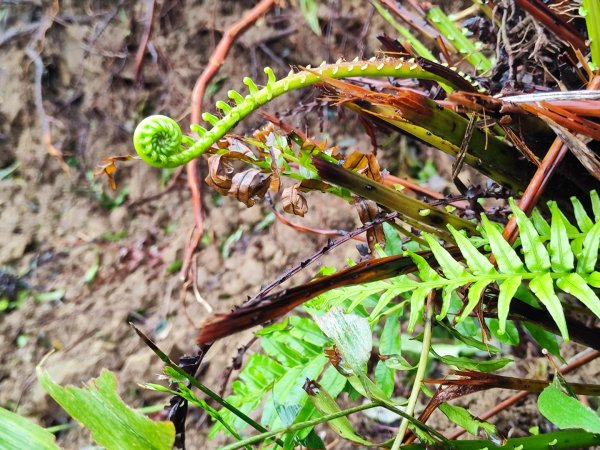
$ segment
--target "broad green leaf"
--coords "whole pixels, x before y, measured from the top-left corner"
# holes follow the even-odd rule
[[[325,346],[330,341],[323,334],[316,323],[312,319],[307,318],[294,315],[290,317],[290,322],[293,326],[289,331],[291,335],[301,340],[312,344],[319,347]]]
[[[410,306],[411,304],[409,322],[407,328],[409,332],[413,332],[417,322],[424,308],[425,303],[427,295],[432,291],[432,287],[421,287],[413,290],[410,300]]]
[[[550,261],[548,253],[535,228],[532,222],[522,210],[521,211],[511,197],[509,202],[517,223],[520,233],[522,248],[526,265],[531,272],[544,272],[550,268]]]
[[[419,276],[422,281],[433,281],[441,279],[441,278],[437,273],[427,262],[421,255],[412,252],[408,252],[408,254],[416,265],[418,269]]]
[[[116,391],[116,378],[112,372],[103,370],[99,377],[88,382],[86,387],[82,389],[71,386],[63,387],[55,383],[50,377],[46,371],[38,366],[37,373],[40,384],[67,413],[90,430],[93,438],[97,443],[107,448],[128,450],[141,449],[172,449],[176,433],[172,422],[156,422],[133,410],[123,403]]]
[[[454,366],[461,370],[475,370],[483,372],[492,372],[500,369],[512,362],[512,359],[506,358],[502,358],[486,360],[478,360],[466,357],[444,356],[439,355],[432,349],[429,350],[434,356],[437,359],[448,365]]]
[[[590,230],[585,237],[582,247],[581,255],[577,255],[578,259],[577,272],[581,275],[593,272],[598,258],[598,254],[600,246],[600,222],[597,222]]]
[[[386,320],[381,334],[379,346],[379,353],[382,355],[387,355],[400,354],[401,350],[400,325],[400,314],[396,313],[389,316]]]
[[[419,365],[417,364],[413,365],[408,362],[405,358],[400,355],[393,355],[388,358],[384,359],[384,364],[389,368],[402,371],[415,369]]]
[[[227,397],[227,401],[247,414],[251,412],[261,404],[275,381],[284,375],[286,369],[274,359],[261,353],[253,353],[248,359],[237,380],[232,383],[233,394]],[[237,430],[242,430],[246,427],[246,423],[227,409],[223,408],[219,412],[224,421]],[[262,420],[268,419],[267,424],[277,416],[273,403],[270,399],[265,404]],[[207,438],[212,439],[224,427],[218,422],[213,425]],[[261,345],[270,338],[265,336],[261,341]]]
[[[385,395],[385,398],[389,400],[391,397],[394,389],[395,383],[394,378],[395,371],[391,368],[383,361],[378,361],[374,371],[374,376],[376,385],[382,390]]]
[[[275,359],[283,365],[288,367],[292,367],[303,364],[306,359],[302,353],[292,348],[277,338],[277,334],[275,333],[261,339],[260,344],[265,353]]]
[[[443,401],[439,406],[440,411],[446,415],[450,421],[464,429],[469,433],[475,436],[479,436],[479,429],[484,430],[488,436],[497,436],[497,430],[495,426],[487,422],[481,420],[475,417],[466,409],[460,406],[451,405]]]
[[[506,321],[508,316],[510,304],[517,290],[521,284],[522,280],[521,276],[516,275],[508,278],[499,285],[498,309],[499,329],[499,333],[502,334],[506,331]]]
[[[347,383],[347,378],[340,374],[334,366],[329,366],[325,371],[322,376],[320,382],[321,386],[331,395],[337,397],[343,390]]]
[[[507,321],[505,331],[503,334],[499,333],[499,323],[498,319],[492,318],[486,318],[485,321],[492,335],[502,343],[513,346],[518,345],[520,341],[519,332],[516,326],[513,321]]]
[[[359,374],[359,377],[353,376],[349,377],[348,380],[363,396],[371,400],[378,400],[387,403],[388,399],[386,396],[385,392],[382,391],[379,386],[372,381],[366,374]],[[362,386],[362,391],[359,386],[359,385]]]
[[[348,380],[339,373],[333,365],[330,365],[324,372],[320,381],[320,385],[335,398],[341,393]],[[311,401],[307,401],[302,409],[298,414],[295,421],[297,423],[303,422],[312,419],[319,415],[319,413]],[[307,438],[311,432],[312,428],[311,426],[296,432],[296,437],[301,440]],[[269,423],[263,421],[263,424],[271,426]]]
[[[551,227],[545,219],[541,214],[537,207],[532,210],[530,218],[532,221],[536,229],[540,236],[550,236],[551,231]]]
[[[574,267],[574,256],[571,247],[566,228],[558,211],[558,207],[555,202],[551,204],[552,218],[549,248],[551,259],[552,270],[555,272],[570,272]]]
[[[585,209],[577,197],[571,197],[570,200],[573,205],[575,218],[577,222],[578,226],[582,232],[587,232],[591,229],[594,224],[592,220],[587,213]]]
[[[271,334],[275,332],[285,330],[288,326],[288,322],[289,320],[290,319],[286,318],[281,322],[274,323],[258,330],[254,333],[258,336],[266,336]]]
[[[467,298],[467,304],[458,318],[456,318],[456,321],[459,322],[463,321],[466,317],[468,317],[475,308],[479,302],[482,294],[487,286],[490,284],[490,280],[485,279],[477,281],[470,286],[468,291]]]
[[[557,286],[565,292],[574,296],[580,301],[598,317],[600,318],[600,300],[593,290],[589,287],[584,279],[578,273],[572,273],[557,280]]]
[[[432,235],[424,233],[423,237],[427,242],[446,278],[451,279],[462,277],[466,272],[463,266],[451,256],[449,252],[442,247]]]
[[[559,208],[557,208],[558,213],[561,217],[564,224],[567,229],[568,236],[569,235],[575,235],[580,234],[580,230],[569,221],[569,220]],[[557,203],[554,201],[549,201],[547,204],[549,208],[552,208],[552,205]]]
[[[323,415],[333,414],[341,411],[341,410],[331,395],[321,386],[313,381],[308,387],[307,391],[310,399],[313,403],[318,411]],[[351,423],[347,417],[344,416],[339,418],[331,420],[327,422],[334,432],[346,440],[359,444],[367,446],[379,445],[368,441],[355,432]]]
[[[590,274],[585,278],[587,283],[591,286],[595,288],[600,288],[600,272],[595,271],[597,272],[593,272]]]
[[[600,418],[597,413],[581,403],[575,398],[569,396],[564,393],[554,385],[550,385],[542,391],[538,398],[538,407],[541,414],[552,423],[561,429],[570,428],[577,428],[596,433],[600,433]]]
[[[327,336],[333,340],[338,350],[348,365],[354,372],[357,375],[364,372],[372,350],[372,334],[367,319],[353,314],[344,314],[340,308],[334,308],[324,315],[315,319],[320,328]]]
[[[535,278],[530,281],[529,286],[532,291],[548,311],[557,325],[560,332],[564,340],[568,341],[569,337],[562,305],[555,293],[552,279],[550,274],[546,273]]]
[[[486,216],[483,213],[481,216],[483,228],[488,238],[491,249],[501,273],[517,273],[522,272],[523,267],[523,263],[515,251],[502,236],[498,230],[494,227]]]
[[[581,235],[572,240],[570,245],[573,253],[578,261],[579,262],[582,256],[583,247],[583,243],[585,239],[586,235]],[[578,265],[578,270],[579,268],[579,263]]]
[[[307,437],[301,439],[302,446],[308,449],[325,450],[326,448],[325,444],[319,436],[314,430],[311,430],[307,436]],[[293,441],[291,449],[298,447]]]
[[[466,336],[472,337],[477,336],[481,336],[481,330],[480,326],[478,322],[475,318],[471,317],[467,317],[464,321],[456,323],[455,324],[456,329],[462,334]]]
[[[31,421],[5,409],[0,407],[0,448],[8,450],[28,450],[32,449],[41,450],[59,450],[59,448],[55,443],[55,438],[53,434]]]
[[[306,365],[297,366],[290,369],[274,384],[272,392],[272,398],[274,405],[283,425],[288,426],[293,423],[304,404],[307,398],[303,385],[306,379],[315,379],[319,376],[328,360],[326,356],[322,355]]]
[[[467,265],[475,275],[491,274],[496,272],[493,265],[490,262],[487,257],[480,253],[478,249],[474,246],[466,236],[456,230],[452,225],[448,224],[447,226],[454,238],[462,254],[465,258]]]
[[[441,320],[445,318],[451,306],[452,301],[452,295],[456,289],[462,286],[462,282],[458,283],[450,283],[443,287],[442,292],[442,306],[440,310],[440,313],[436,315],[436,320]]]
[[[528,322],[523,322],[524,326],[531,335],[536,342],[543,348],[547,349],[550,353],[556,356],[562,360],[564,360],[560,353],[560,350],[556,335],[532,323]]]
[[[402,253],[402,240],[397,230],[391,225],[387,222],[383,222],[383,228],[385,240],[385,250],[388,255],[396,255]]]
[[[456,339],[462,342],[468,346],[473,347],[480,350],[491,353],[499,353],[500,349],[488,343],[482,342],[470,336],[467,336],[461,333],[453,327],[448,326],[445,322],[437,322],[442,327]]]
[[[593,189],[590,193],[591,202],[595,220],[595,222],[600,222],[600,198],[597,191]]]

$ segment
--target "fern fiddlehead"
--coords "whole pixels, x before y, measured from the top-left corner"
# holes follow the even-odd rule
[[[146,163],[159,168],[170,168],[183,165],[201,155],[223,136],[241,120],[263,105],[286,92],[312,85],[320,81],[324,77],[339,79],[359,76],[376,77],[416,78],[430,80],[446,84],[453,83],[446,78],[426,68],[427,66],[414,59],[387,58],[372,58],[367,61],[355,60],[348,62],[340,60],[333,64],[322,64],[317,68],[296,72],[292,71],[284,78],[277,80],[272,69],[267,67],[263,70],[267,76],[267,84],[260,90],[253,80],[247,77],[242,80],[250,92],[245,96],[234,90],[228,91],[228,97],[235,105],[234,107],[223,101],[218,101],[215,106],[223,113],[221,118],[207,112],[202,115],[203,120],[212,125],[209,130],[197,124],[191,125],[191,130],[199,136],[197,140],[183,135],[177,123],[165,116],[151,116],[143,120],[138,126],[134,134],[134,145],[137,152]],[[153,133],[159,133],[156,138]]]
[[[159,115],[155,115],[146,118],[139,123],[135,130],[133,140],[135,149],[138,154],[144,161],[153,166],[160,165],[167,163],[169,159],[179,153],[183,142],[183,136],[182,131],[177,122],[167,116]]]

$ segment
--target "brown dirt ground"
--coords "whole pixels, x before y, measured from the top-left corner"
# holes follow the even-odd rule
[[[30,272],[26,279],[34,294],[64,290],[62,298],[44,302],[30,298],[18,309],[0,316],[0,404],[48,426],[67,422],[67,417],[36,383],[35,366],[52,350],[56,351],[43,364],[57,383],[81,385],[105,368],[115,371],[124,401],[136,407],[164,402],[164,396],[139,388],[138,383],[155,382],[162,365],[132,332],[126,323],[133,318],[173,360],[192,351],[196,331],[181,307],[178,274],[168,274],[168,265],[181,258],[192,222],[190,197],[184,184],[156,200],[134,208],[131,203],[161,190],[160,172],[141,163],[121,164],[117,177],[119,189],[129,189],[126,203],[110,210],[99,204],[98,191],[111,196],[104,180],[89,178],[102,157],[132,152],[131,136],[136,123],[147,114],[162,112],[186,123],[191,89],[223,31],[255,3],[248,1],[188,1],[158,2],[149,52],[144,62],[141,86],[133,81],[135,54],[143,29],[147,1],[62,1],[57,15],[45,33],[41,56],[45,69],[42,81],[43,105],[48,116],[54,145],[68,155],[70,174],[66,173],[41,140],[40,119],[34,100],[35,68],[24,50],[37,31],[36,26],[51,11],[49,2],[10,2],[0,10],[0,93],[0,168],[19,163],[15,172],[0,182],[0,264],[20,273]],[[203,297],[217,310],[225,310],[257,291],[262,283],[275,277],[285,268],[320,249],[326,238],[299,233],[277,223],[260,232],[252,230],[267,214],[261,207],[248,208],[228,198],[219,202],[205,189],[206,227],[209,240],[198,256],[198,282]],[[343,56],[369,55],[378,47],[372,30],[392,32],[375,16],[368,32],[362,33],[367,10],[362,2],[331,1],[320,7],[320,17],[332,19],[332,32],[323,39],[312,34],[297,11],[288,7],[277,8],[237,41],[218,75],[224,78],[215,99],[223,98],[227,89],[240,89],[242,76],[249,75],[259,80],[262,67],[270,64],[280,76],[287,71],[280,65],[317,63]],[[356,220],[351,207],[340,201],[325,204],[315,194],[307,218],[291,220],[323,228],[352,229]],[[217,343],[209,354],[204,382],[209,386],[219,387],[222,372],[238,346],[248,340],[250,332]],[[87,432],[75,427],[59,434],[58,443],[65,448],[81,448],[91,443]],[[205,443],[206,423],[188,427],[190,448],[210,448],[223,442]],[[245,231],[227,259],[222,257],[219,247],[240,226]],[[351,243],[318,263],[331,265],[356,254]],[[308,93],[304,92],[284,98],[268,108],[271,112],[291,108]],[[188,294],[188,314],[196,324],[208,315]],[[261,121],[256,115],[235,129],[239,134],[254,129]],[[85,283],[85,273],[98,261],[99,272],[93,283]],[[3,42],[1,38],[16,28],[29,31]],[[310,276],[311,270],[293,279],[297,284]],[[116,241],[106,240],[107,233],[123,235]],[[511,425],[520,419],[508,416],[504,422]],[[302,127],[301,115],[290,120]],[[266,51],[279,56],[279,64]]]

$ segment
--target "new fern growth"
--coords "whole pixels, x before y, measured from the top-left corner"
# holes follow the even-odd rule
[[[385,58],[372,58],[367,61],[356,60],[349,62],[339,60],[333,64],[322,63],[318,68],[303,70],[297,72],[291,71],[284,79],[277,80],[272,69],[267,66],[264,71],[268,79],[264,88],[259,89],[253,80],[247,77],[243,81],[250,92],[245,96],[232,89],[228,93],[228,98],[234,102],[233,106],[223,101],[218,101],[215,106],[223,113],[221,118],[205,111],[201,117],[213,127],[209,130],[197,124],[191,125],[191,130],[199,136],[198,140],[182,135],[181,130],[175,121],[164,116],[151,116],[143,120],[138,126],[134,134],[134,144],[136,151],[145,162],[158,168],[170,168],[183,165],[205,152],[241,120],[263,105],[275,98],[289,91],[309,86],[321,81],[322,77],[339,79],[353,77],[382,77],[413,78],[431,80],[447,85],[458,87],[455,81],[477,84],[466,75],[460,73],[453,80],[443,76],[430,69],[434,63],[421,59]]]

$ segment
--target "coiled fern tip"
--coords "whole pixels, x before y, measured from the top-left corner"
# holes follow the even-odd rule
[[[133,141],[135,149],[139,156],[147,163],[152,166],[161,168],[178,166],[173,157],[185,151],[182,145],[183,137],[181,128],[175,120],[163,115],[152,115],[142,120],[136,128],[133,137]]]

